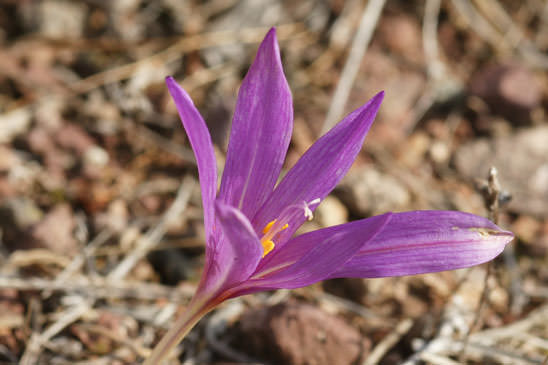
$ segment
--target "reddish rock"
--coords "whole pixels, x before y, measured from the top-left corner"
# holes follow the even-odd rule
[[[484,100],[490,107],[492,111],[503,116],[511,122],[521,124],[528,123],[531,119],[531,112],[539,106],[542,98],[542,92],[540,83],[536,76],[530,71],[522,66],[508,64],[504,65],[489,65],[477,72],[472,78],[470,85],[470,92],[474,95],[478,96]]]
[[[9,251],[43,248],[62,255],[68,255],[73,254],[78,250],[77,243],[73,235],[76,223],[72,210],[68,204],[61,204],[56,206],[45,215],[32,201],[25,199],[9,199],[0,208],[0,228],[3,232],[3,240]]]
[[[79,154],[83,154],[90,148],[94,146],[94,141],[85,130],[76,124],[67,123],[57,130],[54,137],[58,144],[64,148],[74,150]]]
[[[245,350],[249,354],[275,364],[316,365],[348,365],[357,363],[366,354],[370,347],[370,341],[362,337],[360,333],[341,319],[323,311],[311,305],[294,302],[281,304],[271,307],[261,308],[247,313],[242,317],[239,328],[240,333],[237,346]]]
[[[32,228],[31,233],[34,242],[38,247],[50,249],[53,252],[65,255],[70,255],[76,253],[78,249],[77,242],[73,235],[73,231],[76,226],[76,222],[72,210],[68,204],[60,204],[52,209],[45,217]]]
[[[512,230],[516,235],[524,244],[529,245],[533,244],[534,245],[542,228],[542,222],[535,218],[527,215],[520,215],[512,224]]]

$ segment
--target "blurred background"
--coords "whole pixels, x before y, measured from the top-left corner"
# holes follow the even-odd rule
[[[209,125],[221,169],[238,88],[267,29],[277,26],[284,68],[294,97],[295,127],[285,168],[289,168],[312,143],[343,116],[383,89],[387,93],[378,117],[354,166],[331,196],[324,201],[305,230],[334,225],[388,211],[423,209],[454,209],[491,217],[517,238],[491,266],[410,277],[367,280],[340,279],[289,292],[264,293],[230,301],[201,322],[179,348],[173,364],[267,363],[272,364],[546,364],[548,353],[548,125],[547,120],[548,2],[540,0],[423,0],[416,1],[348,0],[219,0],[199,1],[157,0],[0,0],[0,364],[131,364],[140,362],[182,310],[195,289],[203,263],[204,239],[200,194],[194,157],[163,80],[171,74],[187,89]],[[498,169],[499,210],[487,212],[487,178],[491,165]]]

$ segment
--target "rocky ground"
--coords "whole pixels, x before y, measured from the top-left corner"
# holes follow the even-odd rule
[[[322,203],[308,229],[337,224],[383,212],[422,209],[454,209],[488,216],[516,234],[516,240],[490,266],[410,277],[365,280],[340,279],[297,290],[263,293],[230,301],[204,319],[185,340],[172,364],[266,363],[271,364],[546,364],[548,360],[548,79],[548,6],[543,0],[513,1],[434,0],[418,1],[349,1],[221,0],[195,1],[3,0],[0,9],[0,364],[134,364],[142,360],[185,306],[196,286],[205,255],[200,194],[194,157],[162,79],[172,74],[188,91],[207,120],[222,166],[237,89],[265,32],[276,24],[285,70],[295,101],[295,125],[286,168],[290,166],[341,115],[360,105],[380,90],[386,90],[386,98],[358,161],[332,195]],[[486,180],[492,165],[498,170],[500,206],[496,211],[486,209]],[[355,69],[356,76],[340,82]]]

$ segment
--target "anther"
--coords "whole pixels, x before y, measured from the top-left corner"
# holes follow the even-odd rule
[[[273,241],[271,240],[264,240],[266,241],[261,241],[261,243],[263,247],[263,253],[262,257],[264,258],[267,254],[273,250],[274,246],[275,246]]]
[[[280,228],[276,228],[274,232],[271,232],[272,227],[274,226],[277,220],[275,219],[270,222],[263,228],[263,232],[264,236],[261,239],[261,243],[263,246],[263,258],[271,251],[272,251],[275,245],[272,239],[276,234],[283,230],[287,229],[289,226],[287,223]]]
[[[274,224],[275,224],[276,220],[273,220],[267,224],[263,229],[263,234],[264,234],[268,233]]]

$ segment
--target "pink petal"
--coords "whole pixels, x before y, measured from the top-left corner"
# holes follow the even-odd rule
[[[293,111],[291,93],[284,75],[274,27],[268,33],[259,48],[254,62],[248,72],[240,88],[232,125],[226,163],[223,175],[219,196],[222,201],[241,210],[250,219],[271,192],[278,178],[290,141],[293,122]]]

